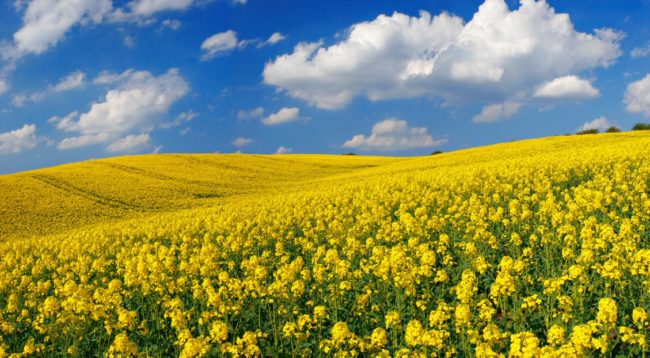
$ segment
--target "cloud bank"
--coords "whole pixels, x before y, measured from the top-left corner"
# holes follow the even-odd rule
[[[434,139],[428,132],[427,128],[421,127],[416,127],[410,128],[405,120],[390,118],[385,120],[378,122],[372,127],[371,134],[367,136],[360,134],[354,136],[343,144],[344,148],[356,148],[366,151],[379,151],[398,150],[433,147],[442,145],[447,143],[447,139],[443,138],[439,139]]]
[[[373,101],[425,96],[441,98],[448,104],[480,103],[495,104],[530,100],[535,92],[540,97],[564,98],[592,98],[597,90],[576,75],[580,72],[610,65],[621,55],[619,42],[623,34],[610,29],[597,29],[590,33],[579,32],[574,27],[568,14],[558,13],[544,1],[522,0],[518,9],[510,10],[504,0],[486,0],[479,8],[470,21],[466,23],[459,17],[446,13],[434,16],[424,11],[414,17],[396,12],[390,16],[380,15],[375,20],[355,24],[349,28],[344,39],[326,47],[323,41],[297,44],[292,53],[284,54],[267,63],[263,72],[264,83],[274,86],[291,96],[320,108],[337,109],[344,107],[357,97],[364,97]]]
[[[121,75],[116,76],[120,82],[117,87],[108,91],[103,101],[93,103],[88,112],[84,113],[73,112],[64,117],[54,117],[49,120],[57,129],[76,135],[64,139],[58,144],[59,149],[68,149],[100,143],[109,143],[107,149],[111,151],[130,150],[149,141],[148,133],[158,124],[163,116],[175,102],[187,94],[189,86],[177,69],[170,69],[164,74],[157,77],[146,71],[134,71],[130,70]],[[187,122],[187,115],[179,120]]]

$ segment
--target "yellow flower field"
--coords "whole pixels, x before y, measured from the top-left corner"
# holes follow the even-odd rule
[[[648,352],[650,293],[650,134],[628,133],[546,138],[471,149],[428,157],[404,158],[290,155],[280,156],[139,156],[96,161],[1,177],[4,200],[0,205],[0,356],[277,356],[468,356],[491,357],[643,356]]]

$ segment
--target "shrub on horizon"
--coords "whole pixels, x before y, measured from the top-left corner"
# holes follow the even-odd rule
[[[637,130],[650,130],[650,123],[636,123],[632,129],[632,130],[636,131]]]
[[[577,135],[594,134],[598,134],[599,132],[599,130],[597,129],[587,129],[589,130],[585,130],[576,132]]]

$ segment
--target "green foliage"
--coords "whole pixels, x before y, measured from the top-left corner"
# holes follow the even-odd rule
[[[609,133],[616,133],[621,132],[621,129],[617,127],[613,126],[610,127],[604,132]]]
[[[576,132],[577,135],[596,134],[600,133],[598,129],[588,129],[590,130],[585,130]]]
[[[433,152],[432,151],[431,155],[435,155],[442,154],[443,152],[439,150],[437,150]]]
[[[632,129],[633,130],[635,131],[640,130],[650,130],[650,123],[636,123]]]

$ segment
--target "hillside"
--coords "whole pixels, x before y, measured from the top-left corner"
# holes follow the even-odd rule
[[[625,133],[545,138],[474,148],[433,156],[402,158],[330,156],[170,155],[127,157],[88,162],[1,177],[3,194],[12,204],[1,203],[5,242],[0,243],[0,351],[51,354],[62,352],[79,355],[218,356],[428,355],[493,356],[498,353],[514,356],[640,356],[647,348],[650,331],[650,188],[649,133]],[[28,239],[34,233],[53,233]]]
[[[334,175],[387,164],[404,159],[360,156],[280,155],[202,155],[170,154],[121,157],[70,164],[51,168],[10,175],[0,176],[0,194],[3,199],[0,203],[0,240],[11,236],[18,237],[56,233],[88,224],[146,216],[152,213],[214,205],[236,198],[268,192],[275,192],[298,187],[311,181]]]
[[[449,167],[466,166],[497,161],[530,160],[549,152],[576,153],[598,146],[606,148],[623,143],[627,145],[640,145],[647,137],[644,133],[634,132],[618,135],[573,137],[555,137],[501,144],[458,151],[432,157],[388,157],[366,156],[308,155],[168,154],[119,157],[75,163],[21,173],[0,176],[0,241],[10,237],[26,237],[53,234],[91,224],[113,222],[136,217],[146,217],[157,213],[212,206],[247,198],[312,188],[322,182],[333,185],[399,173],[438,170],[443,174]]]

